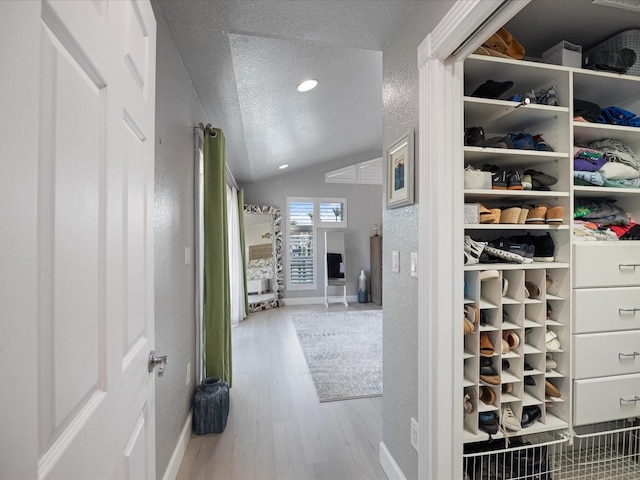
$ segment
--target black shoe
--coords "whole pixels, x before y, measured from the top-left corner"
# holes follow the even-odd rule
[[[517,243],[512,241],[512,237],[507,238],[501,237],[489,242],[488,245],[495,248],[519,255],[526,258],[533,258],[534,254],[534,246],[526,243]]]
[[[470,127],[465,129],[465,136],[464,143],[465,145],[474,146],[478,145],[485,140],[484,131],[482,127]]]
[[[545,234],[547,235],[533,237],[535,250],[533,260],[539,262],[555,262],[555,246],[552,238],[549,232]]]
[[[497,413],[494,411],[490,411],[486,412],[479,412],[479,429],[489,434],[496,434],[499,429],[499,419]]]
[[[533,370],[535,369],[531,366],[525,361],[523,365],[524,366],[524,370]]]
[[[523,407],[521,422],[522,429],[530,426],[534,423],[541,418],[541,411],[539,407],[535,405],[531,406],[527,406]]]
[[[470,96],[485,98],[496,99],[507,92],[513,87],[514,83],[513,81],[498,82],[493,80],[487,80],[484,84],[480,85]]]
[[[510,236],[505,239],[513,244],[520,245],[520,250],[523,251],[523,255],[527,258],[534,258],[535,248],[534,237],[530,234],[523,235],[518,235]]]
[[[524,377],[524,383],[525,385],[534,386],[536,385],[535,379],[531,376],[528,376]]]
[[[521,180],[519,172],[514,170],[507,171],[507,190],[523,190],[523,186]]]
[[[501,190],[506,190],[508,183],[508,176],[507,171],[504,170],[494,173],[492,177],[492,189]]]

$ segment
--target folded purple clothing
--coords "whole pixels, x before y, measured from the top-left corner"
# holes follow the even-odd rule
[[[577,147],[574,147],[574,170],[594,172],[599,170],[607,161],[601,152],[593,149]]]

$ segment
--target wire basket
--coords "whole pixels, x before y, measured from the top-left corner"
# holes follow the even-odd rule
[[[576,427],[573,446],[565,449],[561,459],[558,463],[560,467],[559,475],[554,476],[554,480],[640,480],[640,425],[636,419],[632,420],[622,420],[583,427]]]
[[[511,438],[508,446],[501,440],[495,440],[491,443],[485,442],[478,444],[467,445],[463,456],[464,480],[550,480],[558,478],[556,474],[560,473],[560,461],[563,457],[563,446],[569,441],[569,435],[565,432],[554,431],[521,437]]]

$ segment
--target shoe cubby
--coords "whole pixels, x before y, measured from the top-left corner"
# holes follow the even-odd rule
[[[572,413],[565,406],[570,404],[571,385],[567,378],[570,371],[571,265],[572,256],[570,227],[573,215],[573,165],[571,73],[567,68],[472,55],[464,63],[464,103],[465,128],[482,127],[485,140],[513,133],[541,134],[553,151],[512,148],[497,148],[495,141],[484,143],[490,146],[467,145],[463,146],[465,166],[484,171],[491,165],[494,171],[532,171],[555,178],[557,183],[544,187],[539,184],[533,189],[464,189],[464,202],[480,204],[494,213],[499,208],[498,223],[465,224],[465,233],[474,241],[511,250],[529,245],[536,253],[527,260],[523,249],[522,264],[507,258],[480,257],[480,263],[465,264],[466,302],[474,301],[481,313],[478,331],[465,336],[465,381],[477,380],[479,412],[496,410],[501,417],[510,409],[518,420],[527,420],[528,424],[520,430],[507,429],[508,436],[568,428]],[[555,87],[558,105],[526,104],[505,99],[512,95],[544,90]],[[498,99],[472,97],[474,90],[489,79],[500,82],[514,81],[513,89]],[[493,345],[492,364],[500,378],[499,386],[489,385],[480,378],[480,371],[487,361],[480,346],[488,341]],[[480,427],[480,416],[465,415],[465,442],[485,440],[489,437]],[[547,371],[547,333],[550,328],[563,348],[551,354],[556,367]],[[550,207],[562,207],[561,223],[544,215]],[[481,400],[482,391],[489,389],[495,394],[495,401],[488,404]],[[560,397],[548,397],[546,389],[555,394],[560,391]],[[511,223],[520,208],[519,223]],[[547,306],[551,306],[552,314],[547,321]],[[512,218],[502,212],[511,208]],[[547,387],[547,380],[557,389]],[[492,437],[500,437],[504,433],[499,432]],[[542,211],[541,222],[536,221]]]

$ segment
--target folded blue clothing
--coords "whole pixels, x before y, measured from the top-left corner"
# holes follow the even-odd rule
[[[598,118],[599,123],[627,126],[640,127],[640,117],[637,117],[636,114],[618,107],[613,106],[604,108]]]

